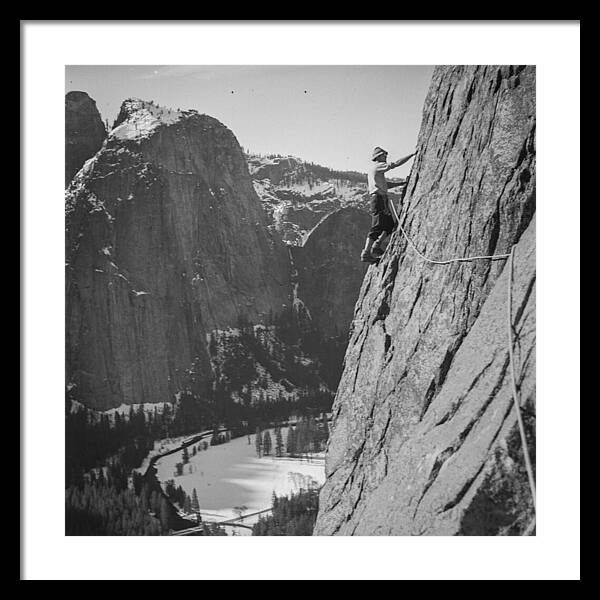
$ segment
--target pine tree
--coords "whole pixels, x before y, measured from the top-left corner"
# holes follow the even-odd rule
[[[296,454],[302,454],[305,452],[306,438],[306,421],[304,417],[297,424],[295,436],[296,440]]]
[[[187,464],[189,461],[189,452],[187,447],[184,447],[183,449],[182,456],[182,460],[183,464]]]
[[[255,444],[257,456],[260,457],[262,456],[262,436],[261,431],[259,427],[257,427],[255,437]]]
[[[308,419],[308,423],[307,432],[308,433],[307,440],[307,452],[313,452],[317,450],[318,442],[316,438],[317,436],[317,426],[315,418],[311,415]]]
[[[196,488],[193,488],[192,498],[191,503],[191,508],[193,512],[197,513],[201,510],[200,509],[199,501]]]
[[[275,453],[277,457],[281,457],[283,454],[283,441],[282,436],[281,429],[282,428],[278,427],[275,430]]]
[[[163,497],[161,497],[160,502],[160,519],[161,525],[164,531],[168,531],[170,518],[169,517],[169,510],[168,501]]]
[[[171,499],[173,499],[175,494],[175,490],[176,490],[173,479],[170,479],[166,481],[165,492],[167,496]]]
[[[296,432],[294,427],[290,426],[288,429],[286,450],[288,454],[292,455],[296,453]]]
[[[271,452],[272,447],[272,443],[270,433],[268,430],[264,432],[263,439],[263,451],[265,455],[269,455]]]
[[[210,444],[211,444],[211,446],[217,445],[220,443],[220,439],[219,430],[217,426],[213,431]]]
[[[189,495],[186,494],[185,497],[183,504],[183,508],[184,512],[188,513],[188,514],[192,512],[192,508],[191,501]]]

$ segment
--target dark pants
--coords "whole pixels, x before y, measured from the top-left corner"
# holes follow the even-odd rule
[[[391,234],[396,227],[395,221],[393,217],[388,211],[387,195],[378,192],[376,193],[370,194],[370,210],[372,217],[372,222],[368,237],[373,240],[377,240],[382,233]]]

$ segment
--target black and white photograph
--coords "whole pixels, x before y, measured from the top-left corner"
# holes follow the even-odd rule
[[[504,53],[515,61],[493,61],[473,50],[467,60],[394,59],[358,61],[295,59],[267,61],[240,37],[233,60],[220,61],[212,44],[204,59],[171,62],[172,50],[154,48],[142,59],[144,46],[119,58],[94,48],[99,59],[89,60],[85,48],[60,54],[52,71],[52,109],[43,108],[60,136],[43,139],[53,157],[52,180],[45,185],[46,223],[30,210],[37,175],[27,152],[32,145],[31,86],[23,86],[26,253],[34,236],[38,281],[27,286],[29,259],[24,260],[24,304],[44,330],[26,325],[22,422],[26,448],[20,502],[33,517],[21,524],[25,555],[41,510],[66,554],[81,548],[71,570],[24,578],[361,579],[578,578],[578,438],[579,22],[558,23],[570,36],[576,85],[562,92],[578,105],[563,128],[575,143],[565,147],[548,130],[548,114],[538,116],[547,64],[515,51]],[[486,565],[483,572],[435,572],[435,556],[427,574],[394,563],[414,551],[418,536],[421,555],[473,552]],[[524,556],[562,534],[573,553],[563,576],[540,560],[538,575],[509,571],[512,551]],[[135,570],[124,576],[118,555],[105,556],[112,539],[128,537],[118,544],[124,557],[142,547],[157,565],[135,556]],[[548,278],[576,304],[576,310],[537,311],[552,296]],[[557,227],[573,222],[571,243],[559,237],[546,215],[557,210],[552,202],[564,203]],[[251,571],[255,553],[284,562],[289,549],[305,559],[289,559],[285,572],[264,564]],[[43,336],[51,382],[32,372],[41,350],[27,351]],[[182,554],[191,566],[176,575],[158,565]],[[102,556],[87,576],[74,565],[84,560],[85,548]],[[553,173],[543,161],[571,154],[571,167]],[[30,222],[38,220],[57,250],[31,234]],[[573,362],[561,372],[544,360],[547,352]],[[32,287],[43,283],[56,298],[49,308]],[[200,565],[231,553],[220,574]],[[577,508],[549,509],[559,498],[555,485]],[[345,563],[339,541],[350,538],[356,545]],[[43,463],[51,490],[31,474]],[[286,26],[269,25],[273,48]],[[546,188],[557,194],[569,188],[569,197],[548,201]],[[135,25],[121,24],[116,47]],[[198,24],[207,35],[227,25]],[[139,27],[151,39],[161,24]],[[559,443],[566,447],[558,463],[551,455]],[[554,410],[564,430],[544,418]],[[34,408],[42,402],[55,427]],[[188,538],[166,548],[164,537]],[[30,32],[46,29],[43,22],[32,22]],[[570,244],[570,257],[553,258]],[[557,340],[553,327],[572,337]],[[551,237],[549,252],[537,242]],[[195,31],[181,25],[181,39]],[[537,399],[543,424],[538,432]],[[45,495],[58,512],[50,514]]]

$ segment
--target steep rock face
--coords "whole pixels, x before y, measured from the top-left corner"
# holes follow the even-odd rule
[[[291,246],[291,251],[297,276],[296,296],[308,311],[313,322],[326,334],[333,335],[347,331],[352,320],[355,304],[366,269],[366,265],[358,260],[370,222],[370,216],[362,210],[350,207],[337,210],[325,217],[309,234],[303,246]]]
[[[171,111],[142,101],[127,100],[102,150],[86,163],[67,191],[66,227],[67,285],[66,345],[67,349],[67,381],[78,388],[77,399],[96,408],[109,408],[124,403],[163,402],[184,388],[206,385],[212,376],[206,345],[207,331],[234,326],[241,315],[258,323],[270,312],[279,313],[290,299],[288,255],[282,241],[268,232],[266,219],[252,185],[242,150],[231,131],[213,118],[193,112]]]
[[[532,507],[510,393],[506,323],[506,260],[437,265],[424,262],[397,232],[379,266],[369,268],[357,303],[343,373],[334,404],[334,423],[327,453],[327,481],[321,492],[320,510],[315,531],[316,535],[471,535],[522,534],[532,522]],[[528,445],[534,455],[535,445],[535,147],[535,70],[531,67],[437,67],[425,104],[416,160],[401,213],[401,221],[418,248],[433,259],[506,253],[517,243],[512,300],[517,379],[528,428]]]
[[[76,172],[83,166],[84,162],[93,156],[100,148],[106,136],[106,131],[95,102],[87,93],[79,91],[70,91],[65,98],[65,187],[69,184]]]

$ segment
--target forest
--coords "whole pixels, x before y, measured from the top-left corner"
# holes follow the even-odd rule
[[[269,430],[262,431],[260,427],[256,427],[255,438],[256,453],[258,457],[272,455],[279,457],[285,456],[296,457],[325,451],[329,435],[329,429],[326,414],[322,413],[318,420],[311,415],[301,417],[296,424],[290,424],[285,442],[284,441],[281,426],[276,426],[274,430],[274,441]]]
[[[277,315],[270,314],[267,326],[254,326],[241,316],[235,336],[212,333],[208,342],[215,373],[213,385],[191,379],[177,397],[150,412],[131,405],[128,413],[102,413],[86,409],[77,399],[75,388],[67,391],[65,409],[66,446],[65,466],[66,484],[66,530],[68,535],[162,535],[185,525],[177,511],[194,514],[195,499],[171,485],[163,492],[151,473],[142,476],[135,471],[153,448],[155,441],[214,429],[210,445],[223,443],[234,437],[257,432],[259,454],[296,455],[323,451],[328,435],[325,413],[330,410],[335,387],[341,373],[341,359],[345,342],[342,337],[326,338],[291,310]],[[264,436],[259,432],[280,423],[285,423],[292,414],[302,416],[284,440],[279,425],[272,441],[267,430]],[[218,529],[206,531],[206,535],[223,534]],[[186,449],[179,464],[181,471],[185,462]],[[227,434],[218,433],[220,426],[229,429]]]
[[[295,494],[279,497],[274,495],[272,501],[272,513],[267,516],[261,516],[259,520],[253,527],[252,536],[308,536],[312,535],[318,511],[319,501],[319,489],[304,489]]]
[[[136,470],[153,447],[154,441],[170,434],[178,423],[166,404],[164,411],[145,413],[132,407],[127,417],[115,413],[113,419],[105,414],[99,415],[84,408],[66,411],[66,471],[65,514],[67,535],[163,535],[174,529],[188,527],[189,523],[180,517],[168,494],[163,492],[151,469],[144,476]],[[207,528],[205,535],[220,535],[225,533],[220,529]],[[223,439],[216,433],[210,442],[223,443]]]

